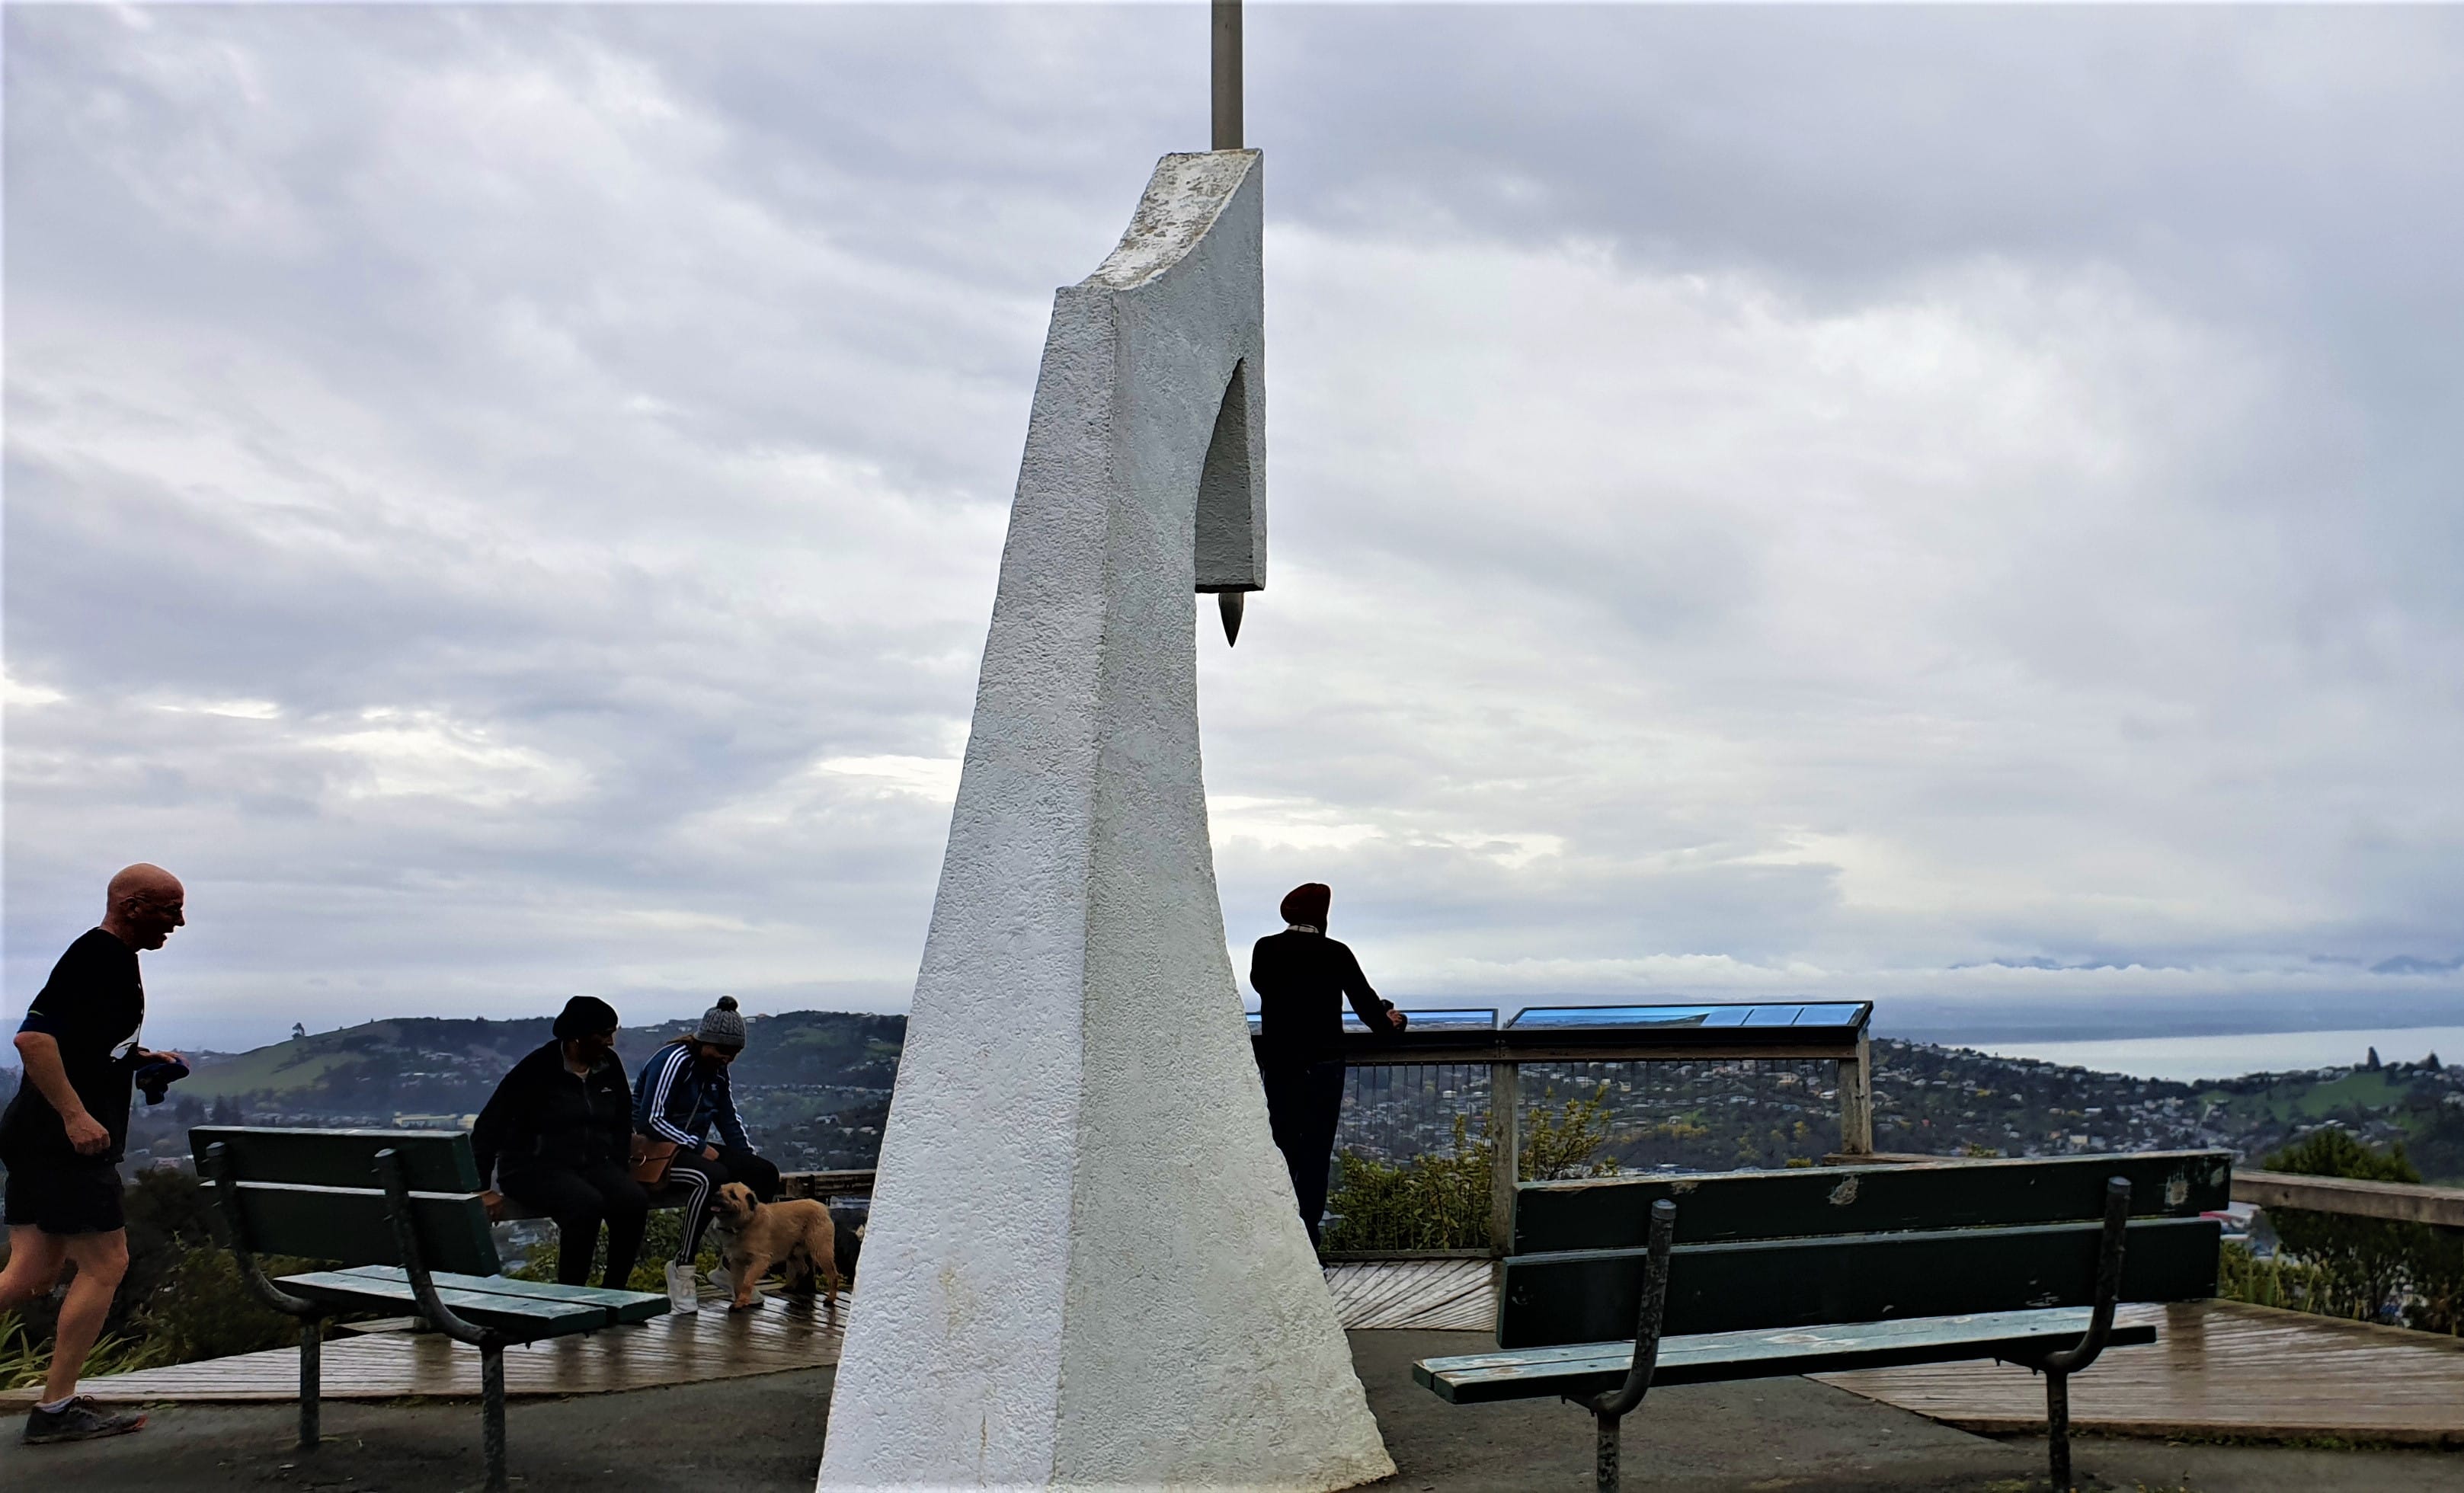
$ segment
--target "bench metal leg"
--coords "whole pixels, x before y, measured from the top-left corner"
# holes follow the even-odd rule
[[[2048,1370],[2045,1374],[2049,1438],[2050,1479],[2056,1493],[2064,1493],[2072,1487],[2073,1470],[2071,1453],[2067,1383],[2069,1374],[2057,1370]]]
[[[1620,1476],[1620,1418],[1638,1408],[1648,1390],[1655,1371],[1663,1316],[1676,1212],[1673,1201],[1662,1199],[1653,1202],[1647,1237],[1647,1256],[1631,1360],[1626,1377],[1619,1389],[1599,1394],[1588,1402],[1595,1416],[1595,1493],[1617,1493]]]
[[[300,1354],[299,1425],[298,1447],[303,1450],[314,1450],[320,1444],[321,1337],[323,1318],[310,1317],[301,1321]]]
[[[482,1344],[483,1454],[486,1467],[486,1488],[489,1493],[506,1493],[508,1486],[505,1424],[505,1392],[501,1343]]]
[[[1595,1484],[1596,1493],[1618,1493],[1620,1473],[1620,1417],[1595,1410],[1596,1439]]]

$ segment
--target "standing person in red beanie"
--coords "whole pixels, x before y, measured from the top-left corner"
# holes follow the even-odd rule
[[[1255,942],[1250,981],[1261,999],[1258,1056],[1274,1140],[1287,1160],[1302,1218],[1313,1245],[1318,1244],[1342,1096],[1344,1066],[1340,1058],[1341,1006],[1346,999],[1373,1033],[1398,1034],[1405,1028],[1403,1014],[1375,995],[1349,946],[1325,935],[1332,891],[1325,884],[1309,883],[1293,889],[1280,905],[1287,928]]]

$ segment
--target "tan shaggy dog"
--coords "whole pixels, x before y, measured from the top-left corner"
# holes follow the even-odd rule
[[[759,1282],[774,1267],[782,1267],[788,1288],[808,1290],[817,1276],[826,1289],[827,1304],[834,1308],[840,1281],[836,1263],[834,1224],[825,1204],[815,1199],[795,1199],[764,1204],[742,1182],[722,1184],[712,1206],[712,1226],[734,1288],[733,1308],[754,1306]]]

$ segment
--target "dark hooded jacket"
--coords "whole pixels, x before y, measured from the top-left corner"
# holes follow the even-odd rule
[[[500,1168],[508,1175],[533,1170],[570,1170],[604,1161],[629,1162],[632,1099],[622,1062],[612,1053],[605,1054],[587,1074],[579,1078],[565,1066],[561,1042],[553,1040],[522,1058],[503,1079],[473,1127],[472,1144],[483,1188]]]

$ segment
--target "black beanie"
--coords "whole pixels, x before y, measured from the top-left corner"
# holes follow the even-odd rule
[[[571,1040],[610,1030],[620,1025],[620,1019],[614,1008],[601,999],[587,996],[578,996],[570,999],[553,1024],[553,1036],[560,1041]]]

